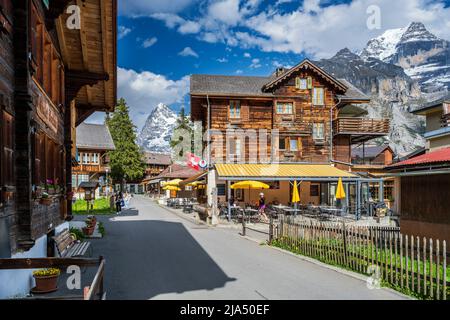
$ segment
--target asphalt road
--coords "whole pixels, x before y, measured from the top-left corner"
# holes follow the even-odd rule
[[[131,203],[132,209],[118,216],[100,218],[104,223],[107,234],[104,239],[93,241],[95,255],[103,255],[106,259],[105,287],[107,291],[107,299],[182,299],[205,300],[267,299],[271,300],[284,299],[306,300],[317,299],[379,299],[403,299],[402,296],[387,290],[369,290],[364,281],[340,273],[245,239],[238,235],[237,230],[229,230],[198,225],[181,218],[143,197],[135,197]]]

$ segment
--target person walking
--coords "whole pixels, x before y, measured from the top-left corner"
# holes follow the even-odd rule
[[[262,193],[260,194],[259,205],[259,209],[258,211],[260,216],[262,216],[264,218],[265,222],[268,222],[269,220],[266,214],[265,213],[266,205],[265,201],[265,197],[264,193]]]
[[[116,214],[120,214],[120,213],[122,210],[122,204],[123,198],[122,200],[121,194],[120,192],[116,192],[115,197],[116,213]]]

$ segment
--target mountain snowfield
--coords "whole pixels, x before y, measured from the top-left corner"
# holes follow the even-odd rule
[[[413,115],[410,111],[415,109],[427,102],[438,99],[445,95],[450,87],[450,42],[439,38],[429,32],[421,22],[414,22],[404,28],[387,30],[380,36],[370,40],[365,48],[358,53],[354,53],[347,49],[343,49],[330,59],[324,59],[315,62],[326,71],[338,78],[343,78],[347,80],[371,97],[372,101],[366,107],[371,118],[391,118],[391,129],[388,137],[376,140],[376,143],[388,142],[395,152],[402,156],[426,145],[422,135],[425,128],[424,118]],[[144,150],[156,152],[170,152],[169,144],[176,122],[177,116],[167,105],[159,104],[150,115],[138,138],[138,143]]]
[[[160,102],[154,109],[149,116],[137,139],[137,143],[143,150],[158,153],[171,153],[170,143],[173,132],[176,126],[177,114],[166,105]]]
[[[423,93],[434,93],[450,89],[450,42],[444,39],[440,39],[428,31],[422,23],[418,22],[414,22],[405,28],[387,30],[380,36],[369,41],[366,47],[360,54],[363,59],[375,58],[385,62],[394,64],[402,67],[407,75],[420,83]]]

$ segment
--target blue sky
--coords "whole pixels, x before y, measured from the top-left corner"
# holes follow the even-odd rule
[[[177,111],[183,106],[189,111],[189,75],[196,73],[235,75],[268,75],[278,66],[293,66],[306,57],[317,59],[330,57],[345,46],[355,51],[361,50],[370,39],[380,35],[387,29],[404,27],[413,21],[422,21],[430,31],[443,38],[450,39],[450,0],[333,0],[177,0],[119,0],[118,38],[118,96],[126,99],[130,106],[132,119],[140,130],[153,108],[160,102],[167,104]],[[380,11],[379,26],[375,29],[367,28],[367,21],[374,4]],[[100,121],[105,116],[96,114],[89,121]]]

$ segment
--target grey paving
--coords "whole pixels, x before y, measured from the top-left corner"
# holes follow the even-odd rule
[[[104,222],[107,234],[104,239],[93,241],[95,255],[104,255],[107,261],[105,283],[108,299],[192,299],[196,300],[265,299],[404,299],[399,294],[386,290],[369,290],[365,282],[259,244],[240,237],[235,229],[208,228],[202,225],[198,225],[181,218],[143,197],[135,197],[131,203],[132,208],[119,216],[99,218]]]

